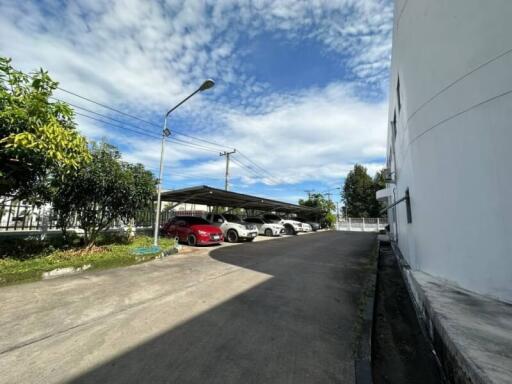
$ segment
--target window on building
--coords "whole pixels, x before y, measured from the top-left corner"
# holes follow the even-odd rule
[[[397,85],[396,89],[397,99],[398,110],[400,113],[401,109],[401,102],[400,85],[400,78],[398,77],[397,81]]]
[[[412,214],[410,200],[409,188],[407,188],[405,192],[406,201],[405,199],[406,205],[407,223],[412,223]]]

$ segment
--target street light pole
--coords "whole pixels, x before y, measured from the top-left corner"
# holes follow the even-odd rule
[[[157,194],[157,202],[155,210],[154,237],[153,245],[158,247],[158,238],[159,230],[160,214],[161,194],[162,190],[163,168],[164,150],[166,137],[170,136],[171,132],[167,127],[167,121],[170,114],[176,109],[196,94],[211,88],[215,85],[214,80],[209,79],[204,81],[200,87],[195,91],[184,99],[165,114],[163,127],[162,134],[161,151],[160,162],[158,183]]]
[[[157,202],[155,214],[154,242],[153,243],[154,246],[158,246],[158,237],[160,217],[161,194],[162,190],[163,166],[164,153],[165,143],[165,139],[170,135],[170,131],[167,128],[167,122],[168,114],[166,114],[164,120],[164,127],[162,131],[161,150],[159,172],[158,184],[157,197]]]

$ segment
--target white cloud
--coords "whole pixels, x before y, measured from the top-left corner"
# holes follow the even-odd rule
[[[331,181],[343,177],[355,162],[373,165],[372,160],[385,155],[386,103],[363,102],[356,94],[356,84],[364,83],[385,88],[389,58],[392,8],[389,0],[317,0],[313,1],[275,0],[246,1],[238,0],[184,1],[106,0],[63,2],[53,0],[26,2],[3,0],[0,5],[0,54],[13,57],[15,65],[25,71],[44,66],[65,88],[148,119],[168,107],[169,100],[179,100],[206,77],[223,79],[209,97],[192,99],[178,114],[188,117],[193,135],[216,140],[238,148],[274,174],[264,180],[268,185],[277,182],[295,183],[307,180]],[[285,93],[271,90],[268,84],[260,83],[244,70],[244,53],[237,45],[240,34],[255,34],[270,31],[292,40],[311,39],[322,43],[326,51],[340,56],[340,62],[354,78],[354,84],[335,82],[325,87]],[[160,150],[159,141],[131,135],[122,135],[79,116],[80,130],[93,139],[105,137],[123,146],[125,159],[144,163],[153,169],[157,169]],[[171,144],[166,151],[166,168],[199,177],[223,174],[223,160],[217,154]],[[233,162],[232,175],[248,185],[256,180],[246,170]],[[183,165],[199,159],[205,161],[183,171]],[[60,97],[70,100],[71,96],[60,93]],[[82,105],[83,101],[72,99]]]

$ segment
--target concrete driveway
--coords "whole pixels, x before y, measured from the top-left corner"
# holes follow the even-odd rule
[[[209,248],[135,266],[79,275],[0,289],[0,383],[51,383],[55,382],[122,383],[354,383],[352,348],[358,303],[367,272],[365,267],[375,242],[375,235],[363,233],[325,232],[315,234],[220,248]]]

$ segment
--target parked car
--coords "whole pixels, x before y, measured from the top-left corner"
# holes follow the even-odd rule
[[[310,224],[306,223],[303,222],[302,224],[303,232],[309,232],[313,231],[312,226]]]
[[[258,230],[258,234],[267,236],[271,237],[272,236],[279,236],[285,232],[284,226],[280,224],[268,222],[261,218],[255,217],[251,217],[244,219],[244,221],[255,225]]]
[[[321,227],[319,223],[314,221],[305,219],[306,218],[297,217],[296,220],[302,222],[302,223],[306,223],[310,226],[313,231],[316,231],[320,229]]]
[[[281,217],[274,214],[265,214],[261,217],[266,221],[283,225],[285,230],[285,234],[291,235],[295,235],[300,232],[304,232],[305,228],[303,227],[303,223],[295,220],[285,219]]]
[[[201,245],[211,245],[220,243],[225,239],[222,230],[217,227],[210,224],[209,222],[202,218],[193,216],[176,216],[167,222],[163,227],[161,231],[163,235],[167,236],[176,237],[181,242],[185,242],[192,246]]]
[[[245,223],[241,218],[236,215],[227,213],[223,214],[216,214],[210,213],[206,215],[206,220],[213,225],[221,229],[227,242],[236,242],[243,240],[252,241],[258,235],[258,231],[256,225],[249,223]]]

